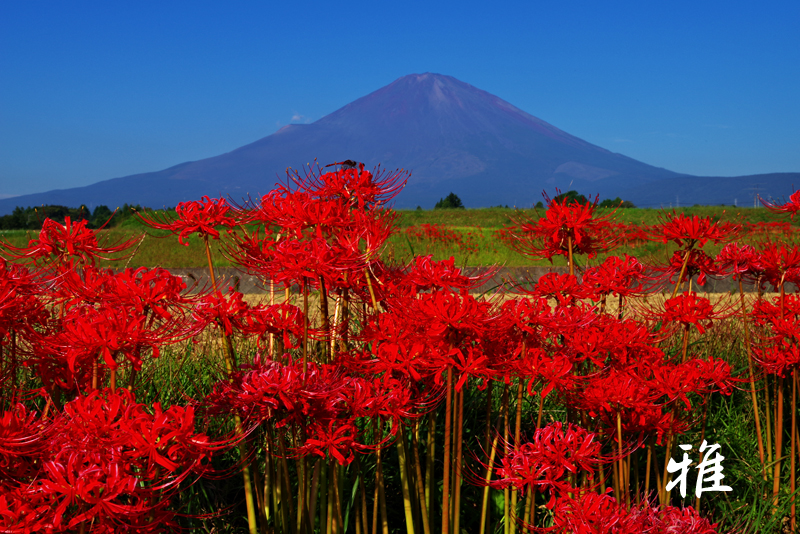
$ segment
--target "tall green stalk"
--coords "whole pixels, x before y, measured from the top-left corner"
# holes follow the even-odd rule
[[[451,366],[447,371],[446,385],[445,429],[443,486],[442,503],[442,526],[441,530],[442,534],[450,534],[450,484],[451,462],[451,445],[452,423],[452,406],[453,372]]]
[[[411,492],[408,468],[408,462],[406,456],[405,445],[405,434],[402,425],[399,425],[398,434],[396,445],[398,453],[399,467],[406,525],[406,530],[408,534],[415,534],[415,528],[413,516],[413,508],[411,496]]]

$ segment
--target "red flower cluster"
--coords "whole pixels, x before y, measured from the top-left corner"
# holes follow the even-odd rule
[[[511,246],[520,253],[550,259],[556,255],[570,256],[574,254],[587,254],[590,258],[615,246],[618,237],[611,223],[612,214],[596,217],[595,213],[598,203],[598,198],[593,202],[582,203],[565,197],[560,202],[554,199],[548,199],[546,215],[536,221],[520,215],[515,221],[516,225],[509,229],[515,240],[511,242]]]
[[[169,216],[165,214],[160,218],[154,215],[148,216],[137,213],[138,218],[149,227],[160,230],[166,230],[178,235],[180,244],[188,246],[188,242],[185,241],[189,235],[196,233],[202,236],[219,239],[220,235],[217,229],[220,226],[233,227],[237,222],[230,214],[230,207],[224,199],[211,199],[205,195],[200,201],[180,202],[175,210],[178,217],[174,220],[170,220]]]
[[[187,478],[200,476],[208,469],[207,460],[218,446],[196,430],[193,409],[173,406],[164,411],[157,403],[151,413],[126,390],[97,390],[84,397],[80,396],[66,405],[62,414],[46,422],[20,406],[0,417],[0,463],[3,475],[0,479],[0,527],[5,532],[73,532],[79,529],[89,532],[160,532],[176,529],[175,514],[169,502]]]

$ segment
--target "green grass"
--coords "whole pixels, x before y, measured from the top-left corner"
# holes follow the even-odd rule
[[[551,266],[549,260],[529,258],[512,251],[496,240],[493,235],[496,230],[511,224],[514,216],[534,218],[544,215],[544,210],[518,210],[502,208],[478,209],[400,210],[397,225],[399,232],[388,240],[382,256],[385,261],[407,262],[416,254],[432,254],[437,261],[453,256],[459,266],[497,265],[514,266]],[[125,239],[136,239],[136,254],[131,258],[112,263],[100,262],[103,266],[122,267],[158,266],[166,268],[192,268],[205,267],[207,262],[202,241],[194,236],[189,238],[189,246],[180,246],[176,236],[170,236],[167,232],[149,230],[137,218],[129,218],[116,228],[98,231],[99,243],[112,243]],[[775,217],[765,209],[709,207],[691,207],[675,211],[734,222],[747,222],[752,223],[774,221]],[[478,252],[467,252],[455,243],[432,242],[428,240],[408,239],[402,230],[423,224],[445,225],[475,246]],[[629,208],[616,210],[615,220],[620,223],[657,224],[665,212],[658,209]],[[671,250],[658,243],[648,243],[638,248],[623,247],[610,252],[615,255],[626,253],[644,260],[663,261]],[[36,237],[36,231],[28,230],[0,230],[0,239],[16,247],[26,247],[29,240]],[[230,266],[231,262],[220,253],[220,241],[212,241],[212,254],[215,266]],[[719,252],[719,246],[707,245],[706,250],[711,256]],[[553,265],[566,265],[565,259],[558,257],[553,259]],[[587,262],[588,258],[578,257],[579,265]],[[601,261],[610,254],[602,254],[595,261]],[[599,216],[614,210],[598,210]]]

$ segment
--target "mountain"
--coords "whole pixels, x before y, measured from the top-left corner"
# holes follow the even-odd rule
[[[746,202],[748,191],[761,181],[763,194],[780,185],[774,194],[787,194],[790,182],[800,183],[800,173],[730,178],[700,178],[657,168],[591,144],[565,132],[521,110],[495,96],[449,76],[429,73],[407,75],[310,124],[288,124],[273,134],[228,153],[197,161],[183,163],[164,170],[112,179],[84,187],[46,192],[0,200],[0,214],[10,213],[14,207],[53,204],[73,206],[105,204],[112,207],[126,203],[152,207],[173,206],[182,201],[197,199],[203,195],[229,197],[234,200],[266,193],[289,167],[300,170],[315,159],[320,165],[350,159],[389,169],[402,168],[412,171],[408,185],[396,199],[396,207],[429,207],[453,190],[469,208],[501,204],[528,206],[540,200],[543,189],[552,194],[556,187],[613,198],[618,196],[643,206],[673,202],[677,193],[680,204]]]

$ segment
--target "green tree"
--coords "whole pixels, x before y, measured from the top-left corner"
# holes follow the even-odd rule
[[[630,201],[620,199],[620,197],[617,197],[613,200],[609,199],[605,199],[599,203],[598,207],[603,208],[635,208],[635,205]]]
[[[113,213],[108,206],[104,205],[98,205],[92,213],[91,220],[91,225],[95,228],[99,228],[108,222],[112,217]]]
[[[4,228],[9,229],[22,229],[26,228],[27,224],[27,214],[25,209],[19,206],[16,206],[11,215],[5,217],[4,219],[8,219],[5,222]]]
[[[458,196],[451,192],[448,196],[444,198],[439,200],[434,207],[434,209],[463,209],[465,208],[461,200]]]
[[[563,202],[564,199],[567,199],[567,205],[571,204],[574,202],[578,202],[582,204],[587,204],[587,199],[584,195],[580,194],[577,191],[571,190],[567,192],[559,194],[553,199],[559,203]]]

